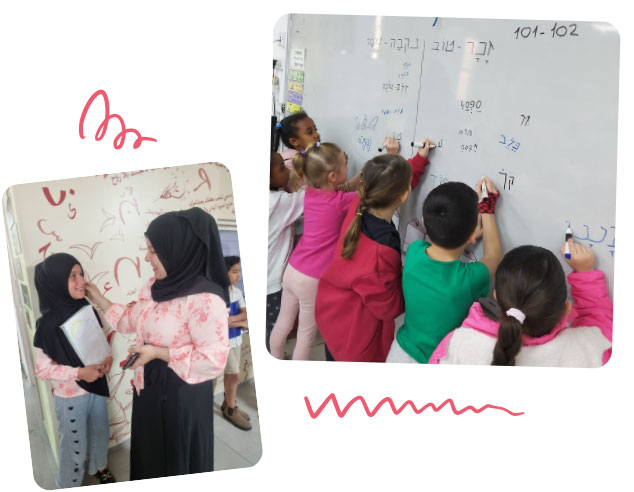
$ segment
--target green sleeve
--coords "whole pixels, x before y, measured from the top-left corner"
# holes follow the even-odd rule
[[[481,297],[485,297],[489,295],[490,283],[490,274],[488,268],[482,262],[474,262],[468,264],[471,274],[471,290],[474,300]]]

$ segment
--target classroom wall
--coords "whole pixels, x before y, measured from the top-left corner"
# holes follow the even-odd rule
[[[273,102],[272,114],[278,117],[278,121],[282,119],[285,115],[282,106],[286,101],[287,78],[286,63],[288,48],[288,29],[289,15],[284,15],[278,19],[273,30],[273,59],[278,61],[273,72],[273,90],[272,94]]]
[[[12,186],[5,195],[5,215],[11,249],[14,291],[19,294],[15,301],[19,327],[23,326],[20,346],[33,357],[32,341],[35,330],[35,322],[40,315],[33,277],[35,265],[53,253],[66,252],[75,256],[82,264],[87,278],[98,286],[111,301],[126,304],[137,299],[140,288],[152,275],[151,266],[144,261],[146,245],[143,233],[151,220],[163,213],[197,206],[212,214],[217,221],[226,255],[239,253],[231,179],[228,169],[219,163],[206,163],[195,165],[113,174]],[[111,396],[108,403],[111,432],[111,445],[116,445],[129,438],[132,401],[131,371],[121,371],[120,366],[127,356],[127,348],[135,342],[135,336],[112,332],[108,337],[113,350],[114,362],[108,378]],[[43,418],[53,451],[57,454],[57,431],[49,383],[37,381]],[[253,377],[248,335],[244,338],[242,380]],[[216,392],[223,391],[221,381],[217,381]],[[31,359],[26,366],[34,364]]]

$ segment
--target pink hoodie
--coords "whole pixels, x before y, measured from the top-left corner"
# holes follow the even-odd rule
[[[611,353],[613,304],[609,297],[608,291],[603,272],[596,270],[585,272],[572,272],[567,276],[571,289],[571,296],[575,302],[572,310],[568,317],[561,320],[548,335],[535,338],[522,334],[522,348],[516,360],[516,365],[527,365],[583,367],[604,364],[609,360]],[[440,343],[430,358],[429,363],[480,364],[490,364],[499,327],[499,323],[488,318],[484,313],[480,304],[476,302],[472,306],[468,315],[461,327],[449,333]]]

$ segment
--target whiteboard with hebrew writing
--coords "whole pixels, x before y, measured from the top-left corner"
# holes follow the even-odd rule
[[[385,135],[400,139],[402,155],[409,158],[414,152],[410,142],[427,137],[439,144],[430,154],[431,163],[419,187],[401,210],[400,230],[403,235],[408,221],[422,216],[422,204],[429,191],[445,181],[462,181],[471,185],[487,174],[502,192],[496,212],[504,252],[522,244],[537,244],[559,253],[568,223],[577,241],[592,247],[597,256],[597,267],[605,272],[612,292],[614,268],[619,35],[611,25],[597,22],[459,19],[304,15],[291,15],[289,35],[291,49],[304,50],[304,76],[301,107],[314,119],[323,140],[337,143],[349,154],[351,175],[377,153]]]

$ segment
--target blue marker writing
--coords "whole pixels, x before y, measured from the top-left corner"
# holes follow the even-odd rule
[[[570,226],[568,226],[566,230],[565,239],[565,247],[564,256],[568,259],[572,258],[571,257],[568,240],[572,238],[572,232]]]

